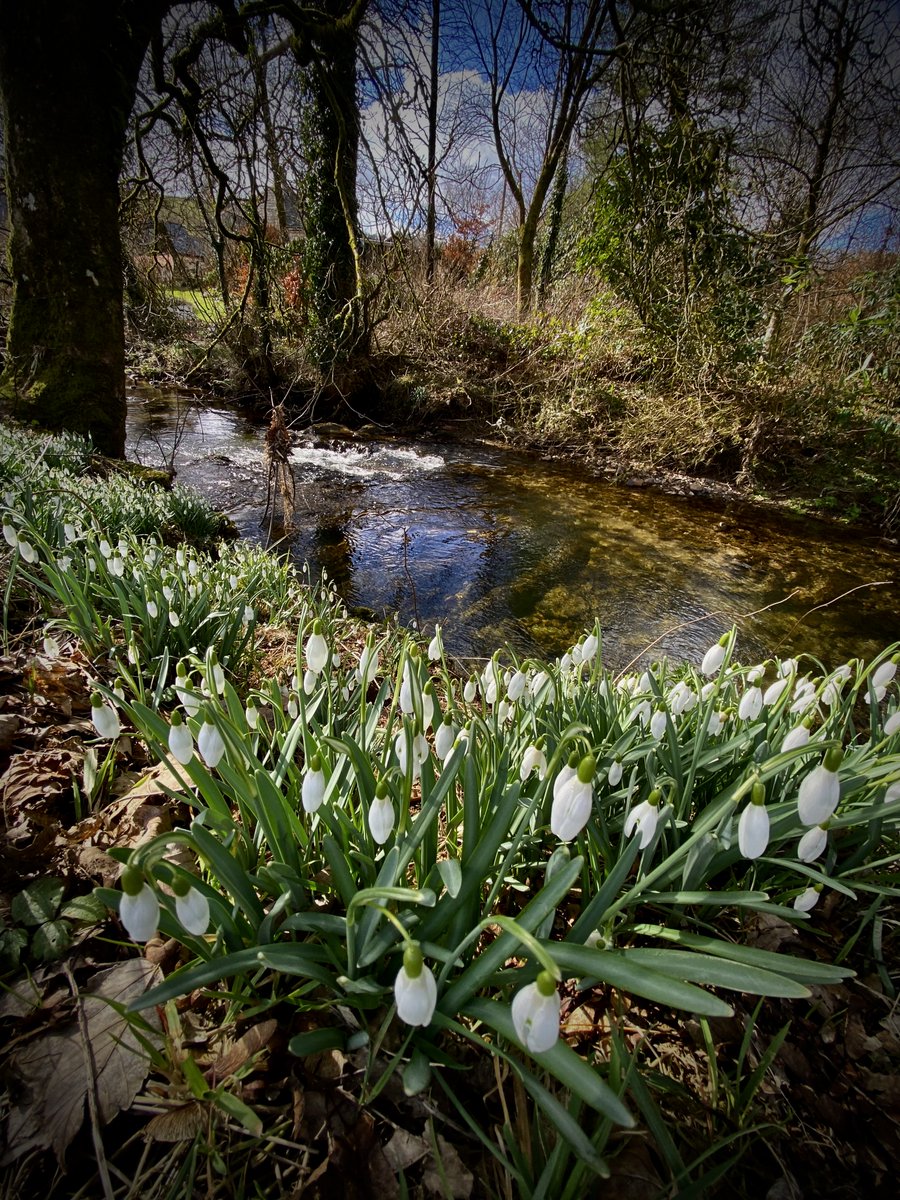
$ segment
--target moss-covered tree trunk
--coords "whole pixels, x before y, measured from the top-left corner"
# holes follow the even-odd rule
[[[358,227],[356,180],[359,134],[356,64],[359,20],[366,5],[342,0],[325,0],[320,7],[335,22],[329,34],[319,33],[320,52],[299,65],[303,109],[301,127],[305,165],[299,200],[305,235],[303,266],[307,287],[311,357],[325,374],[331,374],[351,359],[368,354],[369,334]],[[359,16],[351,22],[339,20],[354,9]]]
[[[152,27],[168,6],[148,0],[67,0],[1,0],[0,7],[0,93],[5,121],[7,185],[11,219],[9,258],[13,284],[13,301],[1,388],[14,399],[16,414],[52,429],[71,429],[90,435],[101,452],[122,456],[125,430],[123,276],[118,217],[118,178],[138,75]]]

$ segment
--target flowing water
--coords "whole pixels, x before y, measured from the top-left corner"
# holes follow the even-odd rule
[[[599,481],[568,465],[551,464],[501,449],[382,439],[306,439],[290,453],[296,488],[296,512],[290,533],[271,527],[265,515],[268,485],[262,426],[233,409],[142,390],[130,399],[129,456],[154,466],[174,459],[178,481],[193,486],[229,515],[245,538],[276,541],[315,573],[325,569],[347,604],[429,627],[440,620],[447,648],[459,657],[486,655],[505,642],[521,654],[556,655],[599,618],[607,664],[618,669],[653,643],[652,654],[695,660],[735,621],[740,627],[739,656],[745,661],[772,653],[812,653],[831,667],[851,656],[869,656],[900,637],[896,597],[900,568],[898,550],[866,536],[840,536],[810,522],[769,518],[695,498],[674,497]]]

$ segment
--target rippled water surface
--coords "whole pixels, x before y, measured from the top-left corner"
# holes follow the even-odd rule
[[[832,664],[854,655],[869,655],[900,637],[896,599],[900,562],[896,550],[873,539],[836,537],[809,523],[777,521],[725,510],[724,505],[616,486],[585,476],[574,469],[499,450],[382,440],[296,445],[290,458],[297,489],[294,525],[283,542],[298,562],[308,561],[313,572],[326,569],[348,603],[429,625],[440,619],[448,648],[459,656],[487,654],[504,641],[521,653],[559,654],[596,618],[602,623],[606,663],[619,668],[653,642],[653,653],[695,659],[733,620],[740,623],[742,658],[770,653],[809,652]],[[262,427],[233,410],[143,392],[130,401],[129,454],[153,465],[174,457],[179,481],[197,488],[230,516],[245,537],[264,541],[285,535],[266,520],[267,480]]]

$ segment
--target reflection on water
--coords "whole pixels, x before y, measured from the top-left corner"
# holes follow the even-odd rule
[[[874,540],[837,538],[798,522],[778,522],[726,512],[724,506],[610,485],[581,475],[576,470],[492,449],[408,444],[388,440],[296,446],[291,459],[297,486],[296,524],[285,541],[294,557],[333,578],[346,602],[428,625],[442,621],[447,647],[459,656],[484,655],[505,641],[521,653],[559,654],[597,618],[602,624],[607,663],[619,667],[653,643],[653,653],[697,659],[721,631],[740,619],[742,658],[806,650],[831,665],[851,655],[869,655],[900,636],[894,596],[899,556]],[[230,515],[244,537],[265,539],[266,480],[261,427],[232,409],[177,404],[173,398],[141,394],[130,403],[129,453],[151,464],[174,458],[179,480],[194,486]]]

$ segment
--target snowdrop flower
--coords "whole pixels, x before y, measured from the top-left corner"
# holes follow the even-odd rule
[[[891,659],[880,664],[871,677],[871,681],[875,689],[884,688],[894,679],[897,671],[897,664]]]
[[[304,810],[312,815],[321,805],[324,797],[326,783],[324,773],[319,755],[315,753],[310,760],[309,768],[304,777],[302,787],[302,801]]]
[[[299,714],[299,698],[296,692],[292,691],[288,699],[287,708],[288,717],[292,720],[296,720]]]
[[[187,765],[193,757],[194,752],[192,735],[188,727],[182,721],[181,715],[176,711],[172,713],[168,737],[168,747],[173,756],[183,765]]]
[[[595,656],[599,647],[599,642],[597,636],[591,632],[586,638],[581,646],[581,661],[586,664],[590,663]]]
[[[114,739],[118,737],[121,731],[119,718],[114,708],[103,700],[99,692],[94,692],[91,699],[92,711],[92,721],[99,736],[103,738]]]
[[[174,597],[174,591],[171,586],[165,584],[162,589],[163,595],[167,602],[171,603]]]
[[[805,891],[797,895],[793,902],[794,909],[800,912],[808,912],[816,905],[818,901],[823,888],[823,884],[817,884],[806,887]]]
[[[760,714],[762,707],[763,699],[761,690],[757,685],[748,689],[742,696],[738,710],[738,718],[743,721],[754,721]]]
[[[524,752],[519,772],[520,781],[524,783],[532,772],[537,768],[539,781],[546,777],[547,765],[546,757],[542,749],[535,745],[529,745]]]
[[[781,747],[781,752],[786,752],[806,745],[810,738],[810,731],[805,725],[801,724],[790,731],[783,740]]]
[[[477,683],[474,675],[472,675],[466,683],[463,692],[463,696],[466,703],[472,703],[476,697],[477,691]]]
[[[172,627],[176,628],[180,626],[181,622],[180,616],[176,610],[170,608],[168,615],[169,622]]]
[[[225,745],[222,737],[217,727],[206,717],[197,739],[197,748],[206,765],[211,769],[215,768],[225,753]]]
[[[703,658],[700,669],[701,673],[705,676],[710,677],[718,673],[726,657],[726,653],[727,635],[724,639],[709,648]]]
[[[357,675],[363,688],[367,688],[369,682],[377,674],[379,662],[379,655],[371,639],[367,641],[360,654]]]
[[[529,692],[533,698],[537,698],[542,689],[549,681],[549,674],[545,671],[538,671],[529,683]]]
[[[20,537],[17,544],[19,553],[22,559],[27,563],[32,564],[38,561],[38,554],[34,547],[25,538]]]
[[[595,759],[589,755],[582,759],[573,775],[554,793],[550,821],[551,832],[563,842],[568,842],[578,835],[586,825],[590,816],[593,801],[592,782],[596,769]]]
[[[900,728],[900,709],[889,716],[885,722],[883,728],[883,732],[886,737],[893,736]]]
[[[727,712],[719,711],[710,714],[707,726],[707,731],[709,735],[714,736],[721,732],[727,720]]]
[[[64,574],[68,574],[71,571],[72,561],[71,557],[67,555],[62,555],[57,561],[57,565],[60,571]]]
[[[199,565],[196,560],[192,559],[187,564],[189,576],[195,578],[199,572]]]
[[[18,543],[18,532],[14,526],[8,522],[4,522],[2,528],[4,538],[11,548],[15,548]]]
[[[649,845],[655,834],[658,821],[660,792],[655,788],[647,799],[630,810],[625,820],[624,829],[624,837],[630,837],[634,831],[639,831],[640,835],[639,848],[643,850]]]
[[[489,705],[495,705],[498,695],[498,681],[494,670],[489,669],[482,678],[482,689],[485,701]]]
[[[651,716],[651,706],[649,701],[645,700],[637,705],[630,715],[629,723],[637,719],[642,727],[646,728]]]
[[[249,699],[245,709],[245,719],[250,730],[257,730],[259,719],[259,712],[253,700]]]
[[[754,684],[763,678],[765,671],[765,666],[760,664],[753,667],[746,674],[746,681],[749,683]]]
[[[376,793],[369,810],[368,821],[370,831],[375,842],[379,845],[384,844],[390,836],[394,826],[395,815],[392,803],[387,792],[387,786],[380,780],[376,788]]]
[[[405,665],[404,669],[399,698],[399,705],[401,712],[407,715],[412,714],[414,708],[412,688],[408,665]]]
[[[180,663],[176,676],[175,691],[189,718],[198,714],[201,706],[201,700]]]
[[[448,712],[439,726],[435,734],[435,753],[440,761],[444,762],[452,751],[456,738],[457,729],[452,722],[452,718]]]
[[[501,700],[497,708],[497,718],[500,724],[504,723],[511,720],[514,711],[513,706],[509,704],[506,700]]]
[[[818,825],[829,819],[837,807],[840,796],[840,783],[837,772],[843,756],[841,749],[831,749],[826,754],[822,764],[814,768],[801,782],[798,794],[798,815],[803,825]]]
[[[541,971],[536,981],[520,989],[513,998],[511,1012],[514,1027],[519,1040],[530,1053],[540,1053],[548,1051],[556,1044],[559,1035],[560,999],[554,979],[548,971]]]
[[[613,787],[617,787],[621,781],[623,776],[623,763],[619,760],[614,760],[609,768],[607,776],[608,783]]]
[[[305,651],[308,668],[316,674],[320,673],[324,668],[328,659],[328,645],[323,634],[323,628],[321,620],[315,620],[312,633],[306,642]]]
[[[394,993],[398,1016],[407,1024],[414,1026],[429,1026],[435,1009],[437,996],[437,985],[432,971],[424,965],[423,955],[418,944],[414,942],[408,942],[404,950],[403,964],[395,980]]]
[[[176,917],[187,932],[199,936],[205,934],[209,926],[210,915],[209,902],[205,895],[179,876],[174,880],[172,885],[175,895]]]
[[[101,539],[98,549],[104,559],[109,559],[112,553],[112,548],[109,542],[105,539]]]
[[[74,542],[77,538],[75,526],[71,523],[67,521],[64,525],[64,537],[67,544]]]
[[[146,605],[147,615],[152,619],[156,619],[158,615],[158,606],[154,600],[149,600]]]
[[[769,816],[765,806],[765,787],[758,779],[753,785],[751,801],[743,810],[738,825],[738,843],[741,854],[747,859],[756,859],[763,854],[768,844],[770,828]]]
[[[900,800],[900,782],[896,782],[888,786],[888,787],[883,798],[884,803],[891,803],[897,800]]]
[[[704,685],[700,692],[700,696],[703,701],[706,701],[712,694],[715,689],[716,685],[715,681],[710,681]]]
[[[184,567],[186,560],[185,550],[183,546],[179,546],[176,551],[176,561],[178,566],[182,568]]]
[[[768,687],[763,695],[763,705],[767,707],[775,706],[789,685],[789,681],[786,677],[775,681]]]
[[[109,568],[110,574],[116,577],[124,577],[124,561],[120,556],[116,555],[109,560]]]
[[[650,732],[652,737],[657,741],[661,739],[665,733],[667,724],[665,711],[662,709],[656,709],[653,713],[650,722]]]
[[[527,680],[525,675],[520,669],[512,675],[507,688],[507,698],[512,703],[517,702],[525,692],[527,684]]]
[[[842,680],[836,677],[828,682],[822,692],[822,702],[830,707],[840,704]]]
[[[827,831],[823,825],[815,825],[804,834],[798,843],[797,854],[798,860],[803,863],[809,863],[818,859],[825,849],[827,842]]]
[[[431,727],[435,711],[435,697],[433,684],[430,680],[425,686],[422,692],[422,729],[426,730]]]
[[[438,661],[442,658],[443,652],[443,648],[440,625],[436,625],[435,629],[435,633],[430,642],[427,651],[428,658],[432,661]]]
[[[422,734],[418,732],[412,740],[412,779],[418,778],[421,766],[427,760],[429,749],[427,741]],[[402,729],[395,739],[394,746],[402,773],[406,775],[408,766],[406,732]]]
[[[668,697],[668,705],[673,715],[678,716],[686,712],[690,712],[697,704],[697,694],[683,681],[679,681],[670,691]]]
[[[570,653],[566,652],[559,661],[559,670],[561,674],[566,674],[570,672],[573,665],[573,660]]]
[[[576,775],[579,762],[579,758],[578,754],[573,752],[568,762],[561,768],[554,781],[553,788],[553,798],[555,803],[558,796],[567,783],[571,779]]]
[[[158,928],[160,909],[159,901],[155,891],[145,880],[141,871],[134,867],[127,867],[121,875],[122,893],[119,910],[119,917],[129,937],[136,942],[146,942],[155,934]]]
[[[779,677],[786,678],[796,671],[797,667],[797,659],[789,658],[784,660],[779,664],[778,671]]]
[[[304,673],[302,684],[304,695],[311,695],[315,689],[317,674],[312,668],[308,668]]]

